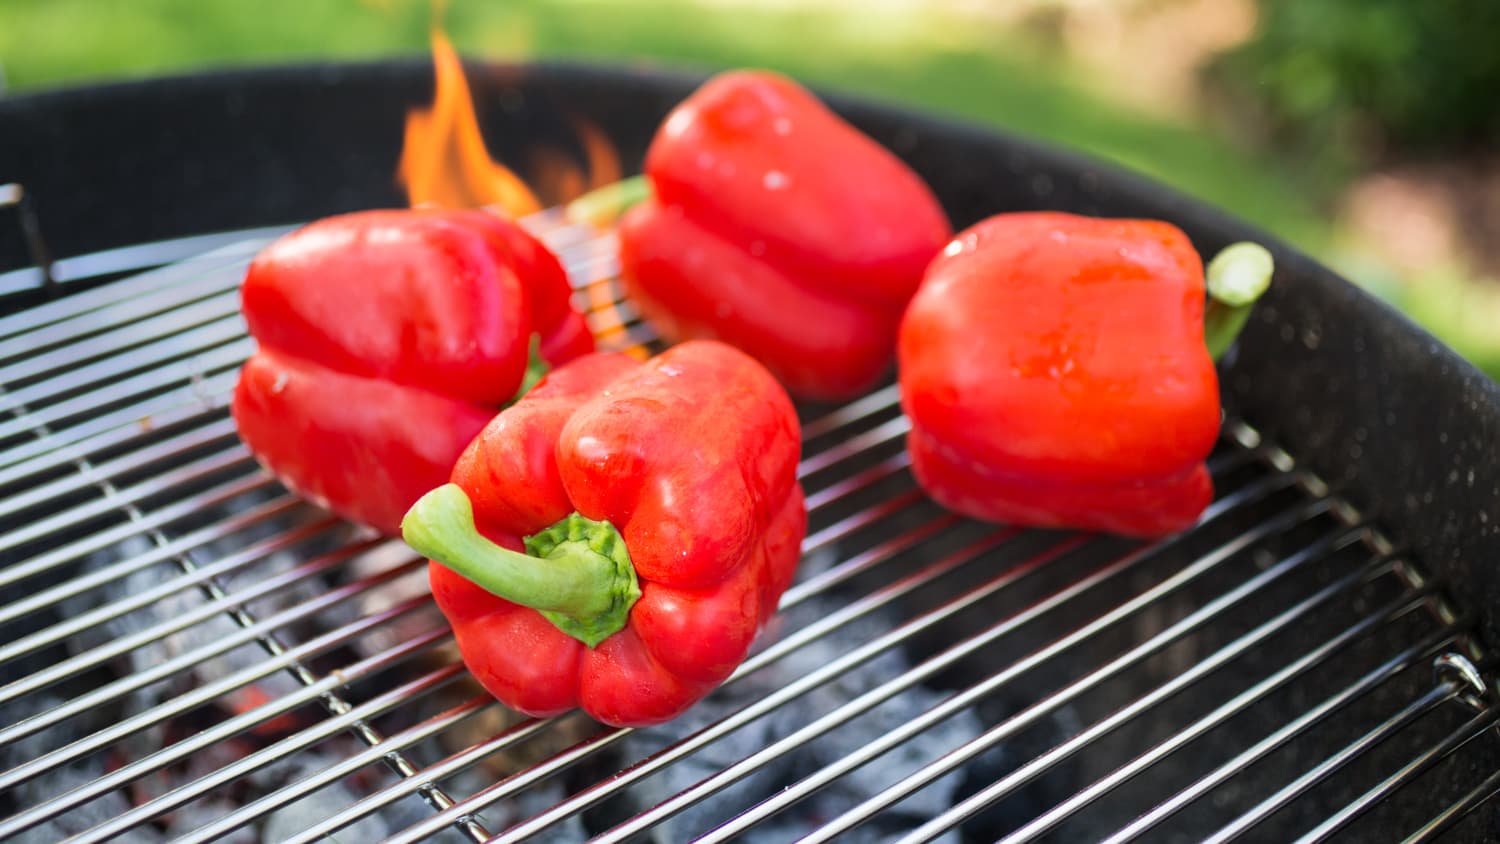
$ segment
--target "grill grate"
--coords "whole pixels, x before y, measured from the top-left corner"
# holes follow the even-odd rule
[[[250,255],[277,232],[264,230],[112,256],[170,263],[0,319],[0,840],[314,840],[330,835],[467,839],[852,840],[1228,840],[1247,833],[1284,839],[1431,837],[1463,821],[1500,788],[1493,766],[1499,709],[1486,691],[1487,664],[1465,617],[1381,531],[1247,426],[1232,423],[1210,464],[1220,496],[1194,532],[1152,543],[973,524],[940,511],[915,489],[901,442],[907,428],[891,385],[843,407],[805,409],[803,477],[812,513],[802,568],[767,636],[726,686],[674,723],[645,730],[605,729],[575,714],[544,720],[518,718],[489,699],[463,672],[441,618],[425,597],[425,568],[401,544],[364,535],[290,496],[261,472],[236,438],[226,410],[237,368],[251,347],[236,311],[235,290]],[[618,297],[611,240],[544,214],[529,221],[564,258],[602,344],[617,348],[649,346],[654,337]]]

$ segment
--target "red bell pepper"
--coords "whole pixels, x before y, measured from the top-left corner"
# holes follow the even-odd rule
[[[497,411],[546,365],[561,363],[593,350],[593,340],[581,316],[569,306],[570,287],[560,263],[545,247],[514,224],[483,212],[380,210],[323,219],[276,240],[253,260],[242,288],[242,312],[259,348],[243,368],[231,408],[241,437],[258,459],[288,487],[343,516],[389,533],[398,532],[401,516],[419,496],[445,480],[459,454]],[[539,356],[527,358],[535,342]]]
[[[716,77],[678,106],[663,124],[648,150],[645,169],[653,196],[624,215],[619,230],[622,278],[631,299],[666,338],[717,338],[737,346],[765,364],[795,396],[818,399],[845,399],[872,386],[891,366],[899,316],[920,281],[924,267],[952,234],[943,210],[921,178],[893,154],[837,116],[791,80],[769,73],[739,70]]]
[[[509,706],[536,716],[549,716],[580,706],[598,721],[620,726],[660,723],[682,712],[734,671],[793,576],[807,517],[796,470],[800,449],[799,424],[789,399],[765,368],[722,342],[696,341],[678,345],[642,365],[622,355],[592,354],[552,371],[517,403],[499,414],[460,457],[450,483],[419,499],[402,525],[407,543],[429,558],[432,593],[451,624],[466,665],[489,691]]]
[[[915,476],[931,497],[949,508],[982,519],[1046,527],[1069,527],[1147,536],[1176,532],[1194,523],[1212,497],[1212,482],[1203,462],[1218,437],[1221,415],[1213,352],[1222,350],[1271,276],[1269,254],[1250,243],[1230,248],[1211,270],[1217,293],[1208,315],[1215,331],[1205,340],[1205,285],[1202,261],[1183,232],[1168,223],[1144,220],[1106,220],[1049,212],[1001,214],[960,233],[932,264],[902,323],[899,342],[900,394],[912,426],[908,442]]]

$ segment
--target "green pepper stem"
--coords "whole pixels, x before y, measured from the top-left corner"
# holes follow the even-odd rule
[[[432,490],[416,502],[403,519],[402,533],[406,543],[419,553],[441,563],[488,592],[512,602],[538,610],[561,630],[592,648],[627,625],[630,608],[642,594],[623,539],[610,523],[591,520],[576,512],[526,540],[527,554],[500,547],[477,531],[471,501],[461,488],[451,483]]]
[[[516,394],[506,403],[507,407],[517,402],[539,382],[550,371],[551,366],[543,356],[541,352],[541,334],[533,333],[530,339],[527,365],[523,375],[522,381]]]
[[[1217,361],[1230,347],[1243,328],[1255,303],[1269,287],[1274,270],[1274,261],[1268,250],[1253,242],[1240,242],[1227,247],[1211,260],[1206,270],[1206,282],[1209,299],[1205,312],[1205,342],[1211,357]]]
[[[565,213],[568,219],[602,228],[609,226],[633,206],[649,198],[652,194],[652,184],[645,175],[637,175],[593,190],[569,202],[565,207]]]

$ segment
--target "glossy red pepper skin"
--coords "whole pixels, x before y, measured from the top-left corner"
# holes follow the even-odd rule
[[[460,452],[522,384],[532,335],[539,334],[542,357],[556,365],[593,350],[593,341],[581,316],[569,306],[570,287],[562,267],[546,248],[516,225],[483,212],[378,210],[325,218],[278,239],[255,258],[242,286],[242,313],[259,349],[244,366],[231,407],[241,438],[260,461],[288,487],[347,518],[396,534],[405,511],[419,496],[445,480]]]
[[[552,371],[517,403],[499,414],[470,445],[454,468],[452,479],[470,497],[478,530],[497,545],[520,551],[522,539],[574,513],[615,525],[625,542],[642,590],[625,626],[591,650],[533,610],[493,595],[436,561],[430,564],[431,591],[452,625],[467,667],[490,692],[511,707],[541,717],[580,706],[597,720],[614,725],[648,725],[674,718],[727,677],[740,662],[792,579],[806,527],[806,511],[796,469],[800,451],[799,427],[790,399],[767,371],[745,355],[721,343],[698,341],[678,345],[642,365],[622,355],[593,354]]]
[[[1212,498],[1212,483],[1203,462],[1216,441],[1221,417],[1216,370],[1203,341],[1204,281],[1202,260],[1180,229],[1160,221],[1099,219],[1044,212],[996,215],[959,234],[931,266],[902,323],[899,346],[900,394],[912,426],[908,444],[916,477],[934,499],[956,511],[986,520],[1154,537],[1191,526]]]
[[[899,317],[928,263],[952,234],[943,210],[923,180],[900,159],[833,113],[793,81],[766,72],[736,71],[712,79],[670,113],[649,148],[645,168],[654,196],[625,214],[620,226],[622,277],[631,298],[667,338],[717,338],[738,346],[768,366],[795,396],[818,399],[846,399],[874,385],[890,367]]]

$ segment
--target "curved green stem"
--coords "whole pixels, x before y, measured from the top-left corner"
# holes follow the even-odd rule
[[[494,595],[539,611],[561,630],[592,648],[626,625],[631,607],[640,596],[639,585],[624,542],[617,530],[607,522],[590,520],[576,512],[535,535],[525,538],[526,555],[500,546],[480,534],[474,524],[472,504],[462,488],[450,483],[432,490],[415,503],[402,521],[402,537],[415,551],[442,564]]]
[[[652,194],[652,185],[646,175],[638,175],[593,190],[569,202],[565,207],[566,216],[572,221],[589,224],[602,228],[611,224],[633,206],[649,198]]]
[[[1206,282],[1209,299],[1205,312],[1205,341],[1211,356],[1217,360],[1228,350],[1244,326],[1255,303],[1268,288],[1274,271],[1274,261],[1268,250],[1253,242],[1240,242],[1227,247],[1212,259],[1206,269]]]

